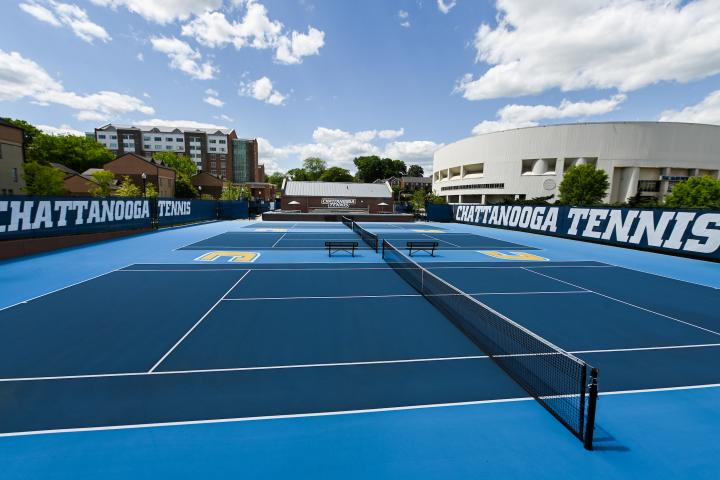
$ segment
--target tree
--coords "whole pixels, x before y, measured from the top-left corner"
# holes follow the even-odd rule
[[[322,175],[319,178],[320,181],[327,182],[353,182],[354,178],[347,169],[341,168],[342,167],[333,166],[324,171]]]
[[[417,165],[412,165],[408,168],[407,172],[407,176],[412,177],[423,177],[424,175],[424,170],[421,166]]]
[[[134,184],[129,176],[125,175],[120,185],[115,192],[116,195],[122,197],[141,197],[141,188]]]
[[[90,168],[102,168],[105,163],[114,159],[113,154],[102,145],[94,140],[83,137],[69,135],[59,136],[40,134],[35,137],[27,152],[26,160],[46,164],[52,162],[61,164],[78,172],[82,172]]]
[[[39,195],[54,196],[63,195],[66,191],[64,184],[65,174],[59,170],[47,165],[43,165],[36,162],[26,162],[23,166],[23,177],[26,183],[24,190],[28,195]]]
[[[189,177],[181,174],[178,174],[175,181],[175,197],[180,198],[197,198],[199,195],[198,191],[192,183]]]
[[[592,164],[584,164],[573,166],[567,170],[559,187],[561,203],[565,204],[584,205],[591,205],[600,203],[604,198],[609,187],[608,176],[603,170],[596,169]]]
[[[191,158],[185,155],[179,155],[174,152],[158,152],[153,154],[153,160],[164,163],[167,166],[176,170],[178,174],[189,178],[197,174],[197,165]]]
[[[307,173],[308,180],[314,181],[318,181],[327,168],[327,165],[325,161],[317,157],[308,157],[303,162],[303,170]]]
[[[402,176],[406,174],[406,164],[401,160],[393,160],[389,158],[381,158],[377,156],[365,156],[361,157],[356,157],[353,161],[357,169],[356,177],[359,182],[371,183],[376,180]]]
[[[156,198],[160,195],[159,194],[153,182],[150,182],[146,183],[145,188],[144,197],[151,198]]]
[[[235,184],[229,182],[225,182],[221,195],[220,200],[230,200],[249,199],[251,196],[251,192],[247,187]]]
[[[309,176],[305,170],[301,168],[297,168],[295,169],[290,169],[287,173],[288,177],[292,180],[297,181],[306,181],[310,180]]]
[[[697,208],[715,208],[720,207],[720,180],[716,180],[709,176],[693,177],[678,183],[673,186],[672,191],[665,199],[665,205],[672,207]]]
[[[425,208],[425,205],[427,198],[426,192],[422,189],[417,189],[413,194],[411,198],[410,203],[415,211],[417,211]]]
[[[273,173],[267,177],[267,182],[270,183],[274,184],[276,188],[278,191],[281,189],[283,180],[287,177],[283,174],[280,172],[275,172]]]
[[[93,182],[88,182],[89,192],[92,196],[103,197],[110,196],[113,187],[115,183],[115,177],[112,172],[105,170],[99,170],[92,173]]]
[[[36,137],[43,134],[43,132],[33,125],[24,120],[7,118],[1,118],[6,122],[19,128],[23,129],[24,145],[26,149],[31,145]]]
[[[445,197],[439,196],[431,192],[429,192],[426,197],[426,201],[429,203],[436,204],[445,204],[447,203]]]

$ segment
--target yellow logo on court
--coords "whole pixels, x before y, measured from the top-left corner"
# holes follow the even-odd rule
[[[202,261],[211,262],[221,258],[229,258],[228,262],[239,263],[246,263],[253,262],[258,258],[260,254],[256,252],[226,251],[213,251],[204,254],[201,256],[195,259],[195,261]]]
[[[442,230],[426,229],[414,229],[413,232],[422,233],[444,233],[446,232]]]
[[[283,233],[288,231],[288,229],[282,228],[257,228],[253,231],[260,232],[270,232]]]
[[[498,251],[477,251],[479,253],[503,260],[526,261],[549,261],[549,259],[540,256],[525,252],[520,252],[508,251],[504,252]]]

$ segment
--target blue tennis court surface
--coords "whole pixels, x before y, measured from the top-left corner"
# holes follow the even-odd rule
[[[437,276],[600,370],[600,393],[595,451],[589,452],[432,305],[373,252],[329,259],[316,243],[340,236],[355,240],[359,237],[342,225],[221,222],[121,240],[9,262],[0,267],[0,439],[0,458],[10,478],[54,477],[59,478],[193,477],[410,478],[554,478],[564,475],[598,478],[718,478],[720,448],[715,440],[720,423],[720,290],[720,265],[521,233],[452,224],[363,224],[396,246],[422,235],[449,239],[459,247],[441,243],[436,257],[417,255],[415,259]],[[251,263],[198,260],[199,253],[241,248],[260,255]]]

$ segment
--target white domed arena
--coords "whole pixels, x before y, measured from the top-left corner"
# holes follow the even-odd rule
[[[566,171],[574,165],[591,164],[608,174],[610,186],[604,201],[608,203],[623,202],[639,193],[643,196],[655,197],[660,200],[670,193],[674,184],[690,177],[708,175],[719,179],[720,167],[720,126],[701,124],[661,122],[604,122],[554,125],[522,128],[478,135],[449,144],[435,152],[433,163],[433,192],[451,203],[470,203],[489,204],[555,195],[550,201],[558,198],[560,184]]]

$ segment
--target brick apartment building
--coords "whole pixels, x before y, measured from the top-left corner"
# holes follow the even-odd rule
[[[126,153],[107,163],[102,168],[111,172],[120,180],[126,175],[130,177],[133,183],[141,187],[150,183],[154,184],[159,196],[165,198],[172,198],[175,194],[175,184],[176,174],[175,170],[162,164],[162,162],[157,162],[134,153]],[[144,172],[146,176],[144,183],[142,177]]]
[[[25,182],[22,175],[23,171],[24,151],[23,152],[24,134],[23,130],[0,119],[0,195],[19,195],[24,193]]]

